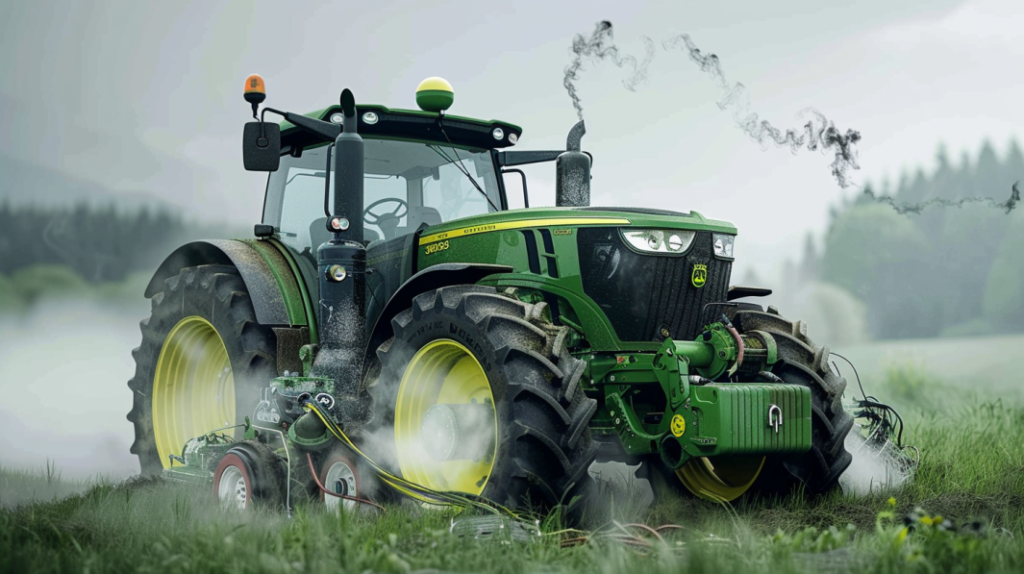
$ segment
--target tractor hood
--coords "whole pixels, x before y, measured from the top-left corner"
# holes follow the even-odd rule
[[[738,232],[733,225],[727,222],[709,219],[695,211],[685,213],[663,210],[639,208],[608,207],[566,208],[547,207],[505,211],[464,218],[433,226],[423,232],[420,240],[421,244],[445,239],[495,231],[535,227],[596,225],[622,227],[626,226],[646,228],[679,229],[725,233],[734,235]]]
[[[692,341],[707,322],[710,305],[726,301],[733,256],[716,252],[716,242],[736,234],[736,228],[727,222],[710,220],[695,212],[685,213],[648,209],[611,207],[564,208],[550,207],[507,211],[460,219],[423,229],[419,238],[416,262],[417,271],[442,263],[494,263],[511,267],[511,272],[498,274],[487,283],[503,289],[513,287],[540,294],[563,320],[580,326],[593,349],[610,350],[654,348],[667,337]],[[690,232],[675,234],[676,239],[689,238],[676,253],[661,249],[661,243],[647,250],[629,240],[629,232],[667,237],[674,230]]]

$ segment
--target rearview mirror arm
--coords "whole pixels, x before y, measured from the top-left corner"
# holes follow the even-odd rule
[[[340,125],[311,118],[298,114],[280,111],[269,107],[264,107],[261,114],[261,122],[263,121],[262,117],[268,111],[282,116],[285,120],[306,131],[330,141],[332,141],[343,131]]]
[[[506,151],[496,152],[498,166],[512,166],[548,162],[554,161],[564,150],[551,151],[531,150],[517,151]]]
[[[522,185],[524,197],[524,207],[529,209],[529,203],[527,185],[527,181],[525,173],[519,169],[504,169],[501,171],[502,175],[509,173],[518,173],[521,177],[522,181]]]

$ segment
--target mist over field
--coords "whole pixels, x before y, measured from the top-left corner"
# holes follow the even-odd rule
[[[72,208],[42,205],[15,207],[0,201],[0,437],[0,468],[39,469],[51,464],[66,478],[125,478],[139,473],[138,461],[128,450],[134,439],[134,429],[125,417],[132,406],[132,395],[126,384],[136,371],[131,352],[142,341],[138,323],[150,315],[150,304],[143,293],[157,265],[179,245],[195,239],[245,235],[247,230],[234,226],[197,224],[165,209],[129,208],[117,212],[110,204],[76,204]]]
[[[109,477],[124,478],[138,473],[138,462],[128,451],[133,439],[133,428],[125,418],[133,400],[125,382],[134,374],[134,364],[130,352],[138,343],[139,305],[122,308],[74,299],[48,301],[21,316],[0,316],[0,364],[2,368],[0,384],[0,465],[6,468],[42,469],[50,461],[67,478]]]

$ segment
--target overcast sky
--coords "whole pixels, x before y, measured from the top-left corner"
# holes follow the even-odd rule
[[[1000,154],[1024,123],[1024,85],[1021,81],[1024,17],[1019,0],[862,0],[842,3],[804,0],[581,2],[573,9],[560,2],[247,2],[33,1],[2,0],[0,67],[0,154],[58,169],[123,193],[160,195],[196,214],[253,222],[259,220],[264,177],[242,171],[239,134],[250,112],[241,95],[244,77],[256,71],[266,79],[270,106],[304,112],[334,103],[343,87],[352,88],[358,101],[413,108],[415,86],[426,76],[446,77],[456,89],[455,114],[508,120],[525,128],[518,148],[561,148],[576,115],[561,84],[574,33],[589,34],[598,20],[612,20],[621,50],[642,55],[641,35],[651,37],[659,47],[646,82],[630,93],[621,83],[626,74],[609,63],[587,67],[578,85],[589,130],[583,146],[595,154],[593,203],[691,210],[736,223],[741,233],[737,256],[767,273],[800,245],[804,233],[823,231],[829,206],[857,189],[840,190],[829,172],[830,155],[759,147],[737,129],[730,113],[719,110],[717,85],[681,52],[665,52],[661,40],[687,32],[704,52],[717,53],[728,79],[746,84],[752,111],[781,128],[800,127],[799,111],[813,106],[840,127],[861,130],[859,183],[899,177],[900,169],[932,165],[937,144],[944,140],[955,158],[965,148],[975,154],[983,138],[991,138]],[[553,203],[553,166],[530,169],[533,205]],[[990,192],[1003,200],[1009,189]]]

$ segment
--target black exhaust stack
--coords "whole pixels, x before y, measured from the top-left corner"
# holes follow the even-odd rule
[[[566,151],[558,156],[556,162],[556,207],[586,207],[590,205],[591,158],[586,154],[581,152],[581,139],[586,132],[582,119],[570,130],[567,139]]]
[[[350,90],[346,89],[341,94],[341,105],[344,116],[341,133],[336,137],[334,152],[335,189],[332,217],[327,221],[328,230],[334,233],[334,238],[318,247],[318,261],[320,292],[319,311],[319,326],[320,350],[316,361],[318,374],[335,379],[335,394],[343,404],[355,400],[362,372],[362,362],[366,341],[366,252],[363,244],[364,176],[364,144],[357,128],[357,112],[354,97]]]

